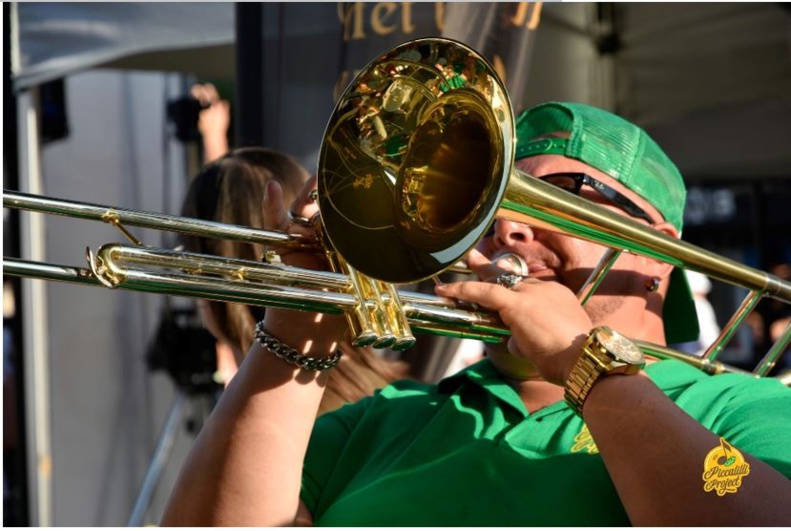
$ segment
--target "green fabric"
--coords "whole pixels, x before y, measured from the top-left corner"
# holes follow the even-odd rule
[[[517,145],[515,159],[545,154],[556,154],[579,160],[615,179],[653,205],[681,234],[683,227],[683,218],[686,190],[682,176],[675,165],[655,142],[639,127],[607,111],[583,104],[552,102],[526,109],[516,120]],[[672,274],[663,314],[667,343],[679,343],[699,339],[699,326],[693,298],[685,275],[678,267]],[[558,132],[569,132],[569,138],[540,138]]]
[[[492,365],[486,360],[434,386],[407,381],[397,382],[366,400],[318,418],[304,466],[302,497],[312,512],[316,526],[618,526],[630,524],[598,453],[578,438],[584,423],[561,401],[530,415],[515,392],[498,377]],[[679,361],[662,361],[649,366],[646,373],[685,411],[741,450],[748,451],[791,478],[791,391],[775,380],[736,375],[710,377]]]
[[[683,217],[686,191],[682,176],[675,165],[652,139],[639,127],[613,114],[598,108],[582,104],[554,102],[537,106],[527,110],[519,116],[516,123],[517,139],[516,159],[542,153],[530,151],[530,142],[544,135],[560,132],[570,132],[570,137],[565,142],[564,149],[551,151],[582,161],[617,180],[652,204],[671,223],[681,232],[683,228]]]

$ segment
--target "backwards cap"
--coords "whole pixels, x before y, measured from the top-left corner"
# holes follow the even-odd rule
[[[650,203],[681,233],[683,226],[683,215],[686,191],[682,176],[675,165],[655,142],[639,127],[607,111],[583,104],[551,102],[527,109],[518,118],[516,124],[517,143],[516,159],[545,154],[555,154],[578,160],[612,177]],[[687,280],[682,269],[676,267],[672,273],[663,313],[667,343],[675,343],[697,340],[699,332],[697,316]],[[540,138],[558,132],[570,133],[568,138]]]

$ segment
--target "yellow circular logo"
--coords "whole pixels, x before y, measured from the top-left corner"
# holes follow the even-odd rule
[[[704,461],[704,471],[702,477],[704,481],[704,492],[715,491],[719,497],[731,493],[736,493],[742,484],[742,479],[750,473],[750,466],[739,451],[727,443],[724,439],[720,437],[720,445],[712,449],[707,455]]]

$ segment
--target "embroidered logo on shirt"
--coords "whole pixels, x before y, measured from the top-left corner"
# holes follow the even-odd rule
[[[736,493],[741,486],[743,477],[747,476],[750,471],[750,466],[737,449],[729,445],[724,439],[720,437],[720,445],[712,449],[707,455],[704,461],[704,471],[702,477],[704,481],[704,492],[715,491],[719,497],[731,493]]]
[[[584,450],[589,454],[598,454],[599,451],[592,437],[586,424],[583,424],[581,429],[574,439],[575,443],[571,448],[571,453],[580,452]]]

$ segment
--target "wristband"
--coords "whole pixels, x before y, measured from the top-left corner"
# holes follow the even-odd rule
[[[255,328],[254,339],[266,349],[285,361],[306,370],[317,371],[322,371],[330,369],[337,365],[342,355],[341,349],[337,349],[333,355],[328,358],[317,358],[303,355],[294,348],[290,347],[271,335],[264,327],[263,321],[259,321]]]

